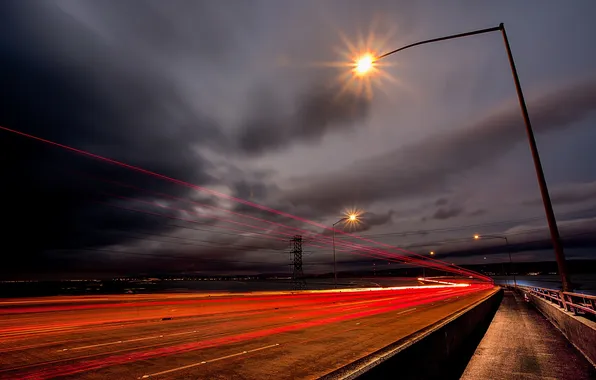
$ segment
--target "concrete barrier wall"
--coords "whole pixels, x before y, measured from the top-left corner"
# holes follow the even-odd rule
[[[584,356],[590,360],[593,365],[596,365],[596,323],[585,318],[577,316],[541,298],[531,294],[528,294],[531,301],[542,314],[555,326],[561,331],[572,344],[582,352]]]
[[[498,289],[486,298],[455,314],[424,329],[409,337],[396,342],[391,345],[322,377],[326,380],[339,379],[418,379],[423,378],[458,379],[488,327],[503,297],[503,291]]]

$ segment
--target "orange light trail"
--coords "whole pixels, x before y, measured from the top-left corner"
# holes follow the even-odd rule
[[[45,143],[85,156],[145,174],[189,188],[228,200],[236,202],[265,211],[318,227],[324,229],[333,230],[337,233],[358,239],[366,242],[385,247],[422,258],[422,260],[399,255],[385,251],[375,250],[377,254],[391,256],[395,259],[400,256],[402,261],[412,262],[416,262],[427,267],[440,266],[443,270],[454,273],[462,274],[466,273],[471,276],[490,282],[493,282],[491,278],[478,273],[444,263],[438,260],[425,257],[403,249],[386,244],[381,243],[365,238],[316,222],[265,206],[226,194],[201,186],[188,183],[174,178],[132,165],[59,143],[29,134],[23,132],[0,126],[0,130],[2,130]],[[359,247],[359,249],[368,251],[371,250],[364,247]],[[428,262],[433,260],[433,265]]]
[[[229,325],[236,327],[222,336],[208,334],[197,341],[193,334],[183,342],[173,341],[166,345],[159,343],[119,349],[112,348],[104,354],[85,353],[84,347],[76,351],[81,353],[73,356],[32,365],[26,364],[0,369],[0,376],[18,373],[18,378],[27,379],[46,379],[75,374],[138,361],[161,358],[194,351],[240,343],[343,322],[408,309],[421,305],[430,304],[474,293],[492,286],[477,284],[463,287],[449,286],[415,289],[364,290],[349,293],[329,292],[321,292],[317,294],[279,295],[248,297],[222,297],[217,301],[226,306],[234,305],[241,309],[247,305],[262,309],[253,311],[259,313],[265,307],[273,308],[298,307],[293,314],[294,320],[282,322],[277,315],[263,312],[262,318],[250,321],[242,319]],[[200,309],[215,300],[202,300],[194,304]],[[165,301],[159,301],[154,303],[143,303],[136,307],[152,307]],[[134,305],[120,304],[120,306],[132,309]],[[66,352],[82,345],[66,347]],[[105,321],[98,320],[94,323],[105,325]],[[48,305],[43,307],[50,311],[54,306]],[[223,325],[219,324],[217,330],[221,331]],[[146,337],[132,338],[137,341]],[[183,305],[184,301],[174,301]]]

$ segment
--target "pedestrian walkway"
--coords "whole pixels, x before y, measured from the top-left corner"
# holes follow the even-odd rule
[[[581,353],[571,345],[558,329],[553,326],[542,314],[525,301],[522,295],[509,291],[505,291],[503,300],[490,326],[467,366],[461,378],[465,380],[534,379],[596,379],[596,370]]]

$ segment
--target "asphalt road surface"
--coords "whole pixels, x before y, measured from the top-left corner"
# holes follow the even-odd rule
[[[233,294],[173,294],[78,297],[58,297],[0,300],[0,379],[48,379],[52,378],[113,379],[310,379],[319,377],[434,323],[484,297],[492,291],[491,285],[450,286],[438,285],[432,287],[337,291],[277,292]]]

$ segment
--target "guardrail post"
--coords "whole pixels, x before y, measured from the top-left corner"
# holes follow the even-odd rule
[[[565,298],[565,295],[563,291],[559,291],[559,297],[561,301],[561,305],[560,306],[567,311],[568,311],[568,309]]]
[[[575,316],[576,314],[577,316],[578,312],[577,308],[573,306],[575,302],[572,296],[563,292],[564,297],[566,297],[565,300],[569,309],[569,311],[574,313]]]
[[[567,292],[560,290],[549,289],[537,287],[531,287],[519,287],[524,291],[536,297],[542,298],[554,304],[568,312],[571,312],[575,315],[583,315],[587,314],[596,315],[596,296],[588,295],[579,293]]]

